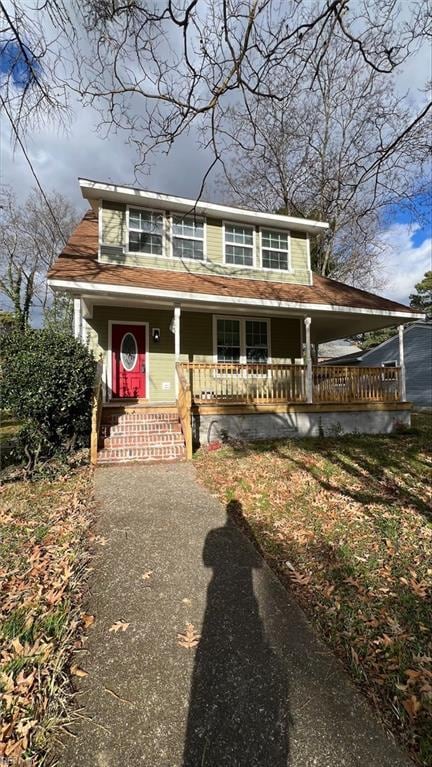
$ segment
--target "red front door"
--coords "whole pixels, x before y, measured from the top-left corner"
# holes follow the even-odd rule
[[[117,398],[144,398],[146,394],[146,334],[144,325],[124,324],[112,324],[112,397]]]

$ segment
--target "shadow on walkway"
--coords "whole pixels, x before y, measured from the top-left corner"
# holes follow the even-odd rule
[[[201,638],[197,649],[193,674],[183,762],[184,767],[287,767],[289,760],[289,700],[287,676],[282,663],[267,641],[253,587],[253,570],[262,566],[262,559],[239,530],[231,517],[232,512],[238,513],[238,501],[231,501],[227,507],[227,519],[224,526],[210,531],[206,538],[203,553],[204,566],[213,569],[212,579],[209,584]]]

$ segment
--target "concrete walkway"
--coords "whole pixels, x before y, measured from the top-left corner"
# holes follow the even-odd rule
[[[100,542],[96,559],[88,611],[97,617],[84,651],[77,654],[76,661],[89,675],[78,682],[79,718],[58,759],[62,767],[302,767],[407,767],[412,763],[385,734],[368,707],[350,683],[332,654],[315,639],[302,613],[248,541],[226,515],[225,508],[196,483],[193,466],[185,464],[100,468],[96,474]],[[179,646],[178,633],[184,633],[189,622],[202,637],[194,649]],[[108,631],[119,619],[129,624],[127,630]]]

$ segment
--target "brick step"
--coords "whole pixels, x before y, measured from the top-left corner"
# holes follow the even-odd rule
[[[176,444],[172,445],[142,446],[127,447],[105,448],[98,453],[98,463],[102,464],[106,463],[121,463],[139,461],[143,462],[148,461],[181,460],[185,458],[185,449],[183,444]]]
[[[176,413],[165,412],[157,413],[146,413],[142,411],[139,411],[134,413],[120,413],[115,414],[103,413],[102,422],[109,425],[116,425],[120,423],[143,423],[166,422],[170,422],[174,423],[178,421],[178,414]]]
[[[148,422],[128,422],[124,423],[120,422],[116,425],[104,424],[101,425],[101,436],[104,437],[114,436],[144,434],[169,434],[182,432],[180,423],[177,418],[177,422],[166,422],[162,421]]]
[[[181,432],[175,432],[171,433],[145,433],[116,435],[112,434],[102,439],[103,444],[103,448],[142,446],[156,446],[175,445],[179,444],[184,445],[184,439]]]

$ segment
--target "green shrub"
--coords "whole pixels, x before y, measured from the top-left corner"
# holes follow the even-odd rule
[[[18,448],[21,458],[27,457],[29,471],[34,468],[39,457],[50,457],[87,443],[91,421],[91,396],[96,367],[94,358],[81,342],[68,333],[49,328],[41,329],[30,329],[25,332],[15,332],[2,338],[0,343],[1,363],[1,385],[2,407],[9,409],[23,425],[18,438]]]

